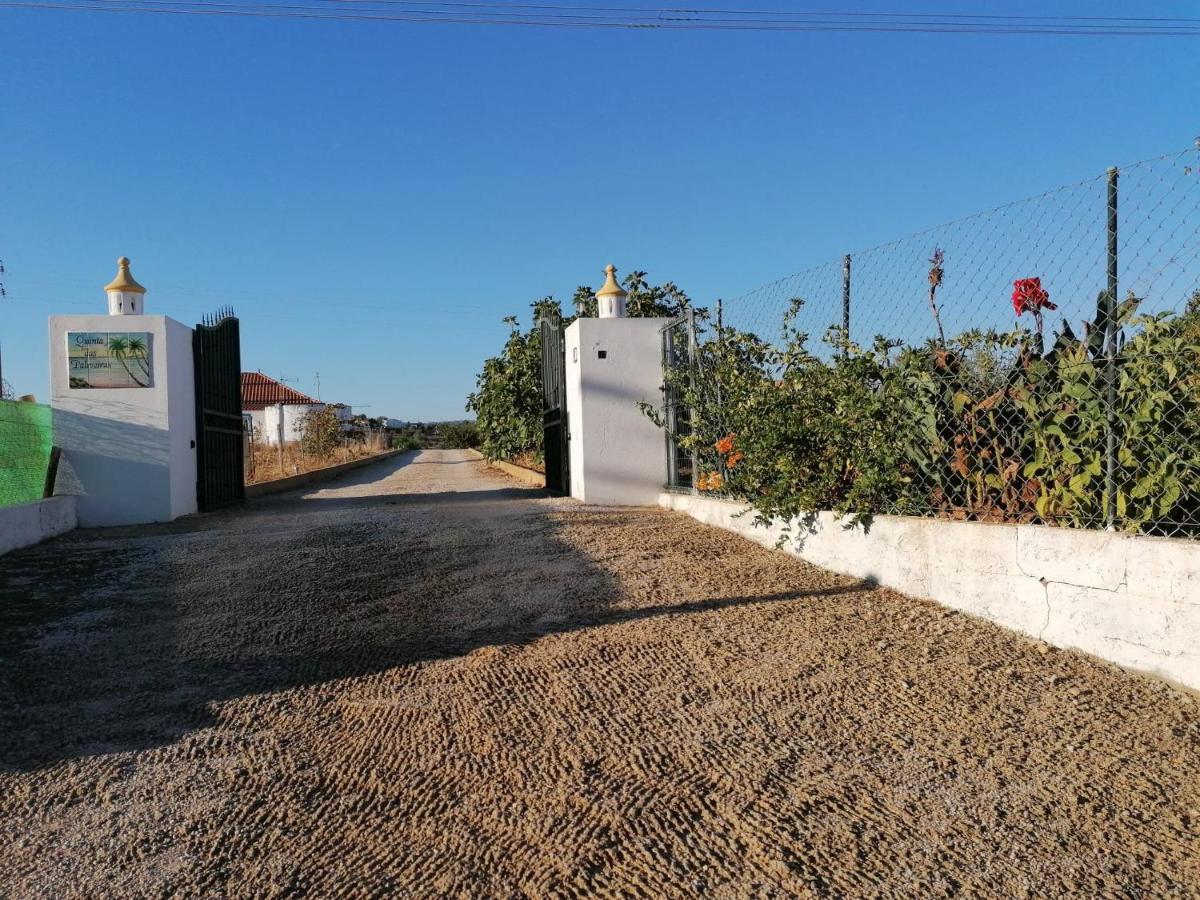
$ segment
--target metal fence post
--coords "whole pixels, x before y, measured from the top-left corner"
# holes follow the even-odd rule
[[[697,389],[698,344],[696,330],[694,309],[689,307],[687,311],[688,344],[689,366],[689,384],[694,399]],[[697,409],[693,402],[689,409],[689,431],[693,444],[691,455],[692,485],[692,493],[698,493],[697,483],[699,474],[699,455],[695,440],[697,431]]]
[[[716,337],[718,364],[714,372],[714,381],[717,409],[723,420],[724,416],[724,410],[720,379],[720,366],[724,360],[723,327],[723,301],[719,297],[716,302],[716,309],[717,331]]]
[[[1107,195],[1107,283],[1105,309],[1105,336],[1106,430],[1105,513],[1106,530],[1114,530],[1117,513],[1116,492],[1116,371],[1118,264],[1118,168],[1108,168]]]
[[[850,337],[851,258],[851,254],[846,254],[843,259],[843,283],[842,306],[842,325],[844,333],[844,339],[848,344]]]

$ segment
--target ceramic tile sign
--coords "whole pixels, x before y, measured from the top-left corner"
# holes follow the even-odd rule
[[[66,336],[68,345],[69,388],[74,389],[143,388],[152,387],[152,335],[148,332],[68,332]]]

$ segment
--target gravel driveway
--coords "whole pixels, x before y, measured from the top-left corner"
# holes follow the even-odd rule
[[[1200,709],[1195,697],[1072,652],[1059,651],[965,616],[828,573],[663,510],[587,508],[516,485],[458,451],[428,451],[379,463],[314,492],[289,494],[162,526],[81,531],[0,560],[0,897],[251,896],[306,892],[323,896],[1034,896],[1179,897],[1200,895]]]

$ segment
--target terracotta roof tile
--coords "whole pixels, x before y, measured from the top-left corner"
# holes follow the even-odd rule
[[[260,410],[277,403],[304,405],[318,404],[318,401],[260,372],[242,372],[241,377],[242,410]]]

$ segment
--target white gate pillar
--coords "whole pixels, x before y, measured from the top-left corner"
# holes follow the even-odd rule
[[[106,289],[110,315],[70,315],[49,317],[51,400],[55,443],[63,450],[61,477],[74,477],[80,526],[100,526],[165,521],[197,511],[196,431],[192,329],[168,317],[144,315],[144,288],[133,279],[127,258],[120,259],[118,276]]]
[[[671,320],[660,318],[625,318],[625,293],[616,285],[614,267],[608,266],[606,286],[597,292],[602,318],[579,318],[565,329],[566,378],[571,496],[588,503],[655,506],[665,480],[665,441],[663,433],[638,407],[641,400],[659,409],[662,402],[662,328]]]

